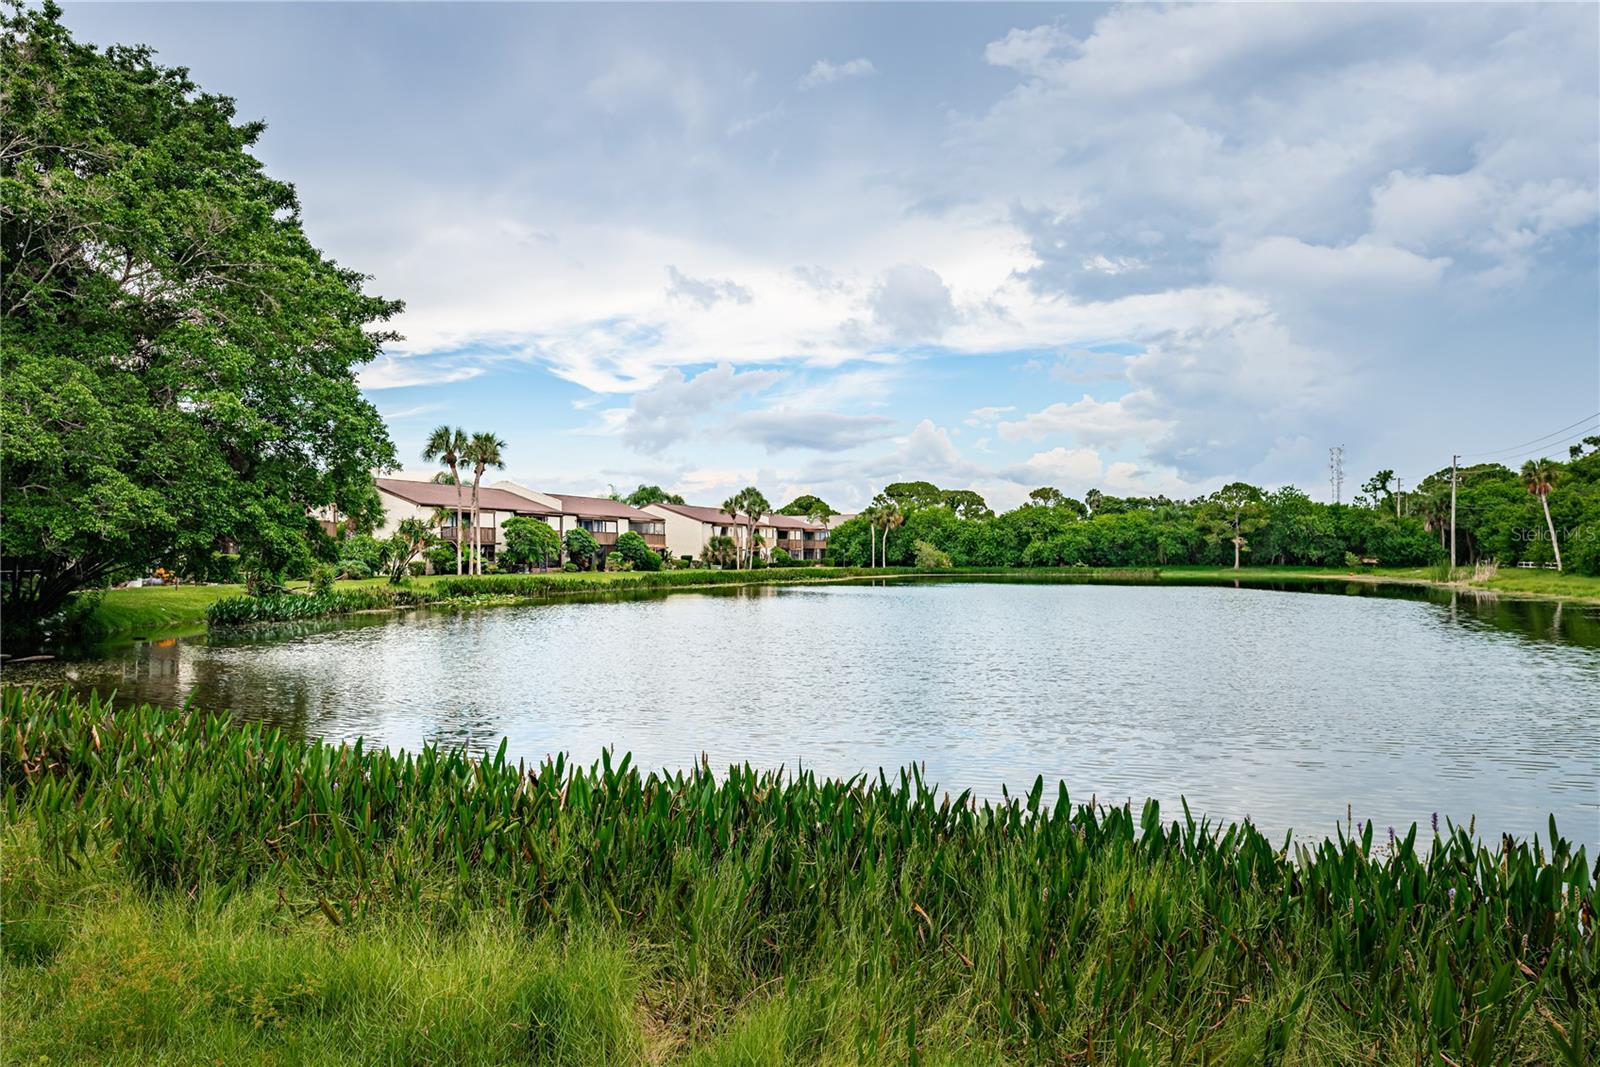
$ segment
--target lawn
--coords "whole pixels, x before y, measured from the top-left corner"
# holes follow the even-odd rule
[[[94,640],[113,641],[179,635],[205,630],[205,610],[216,600],[242,593],[244,587],[236,585],[187,585],[111,589],[104,593],[86,628],[86,635]]]

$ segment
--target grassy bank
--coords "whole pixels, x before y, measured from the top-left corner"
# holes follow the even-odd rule
[[[906,567],[887,571],[858,568],[803,567],[750,570],[685,570],[646,572],[599,572],[516,574],[473,576],[437,576],[396,586],[380,580],[349,585],[318,596],[290,594],[253,598],[241,595],[218,600],[207,607],[206,620],[213,627],[272,621],[286,621],[363,611],[431,605],[485,605],[537,600],[572,594],[636,590],[643,591],[761,585],[802,584],[897,574],[915,573]]]
[[[1217,829],[1143,809],[1078,807],[1043,785],[998,807],[936,797],[913,776],[843,783],[753,774],[642,776],[624,760],[583,770],[557,762],[528,770],[430,748],[411,756],[297,742],[258,728],[152,708],[118,708],[8,690],[0,707],[4,792],[1,1046],[8,1062],[621,1064],[1364,1063],[1591,1063],[1600,1022],[1600,948],[1595,931],[1596,886],[1585,855],[1558,841],[1482,848],[1460,831],[1357,835],[1284,852],[1248,827]]]
[[[1507,569],[1486,582],[1463,581],[1452,586],[1435,581],[1426,568],[1365,568],[1353,573],[1344,568],[1247,567],[1238,572],[1218,567],[1168,567],[1156,571],[1100,570],[1077,568],[1054,569],[968,570],[948,573],[975,575],[997,573],[1012,577],[1071,578],[1088,581],[1119,581],[1134,577],[1179,582],[1229,581],[1312,582],[1331,580],[1398,583],[1443,588],[1483,589],[1497,593],[1554,598],[1600,604],[1600,579],[1546,571]],[[420,602],[487,596],[491,603],[521,597],[494,583],[538,580],[533,597],[626,588],[645,579],[652,588],[691,585],[809,581],[914,573],[906,569],[875,570],[818,567],[734,572],[687,571],[646,574],[637,572],[486,576],[470,581],[487,583],[483,591],[470,592],[457,588],[448,597],[434,589],[439,583],[463,581],[452,575],[412,578],[409,587]],[[242,587],[234,585],[130,588],[107,591],[90,620],[89,637],[96,640],[167,637],[202,631],[206,625],[206,611],[215,601],[242,595]],[[361,592],[369,606],[384,607],[384,591],[390,588],[384,578],[335,584],[339,593]]]

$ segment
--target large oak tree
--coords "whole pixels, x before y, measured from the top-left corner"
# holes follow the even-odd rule
[[[231,99],[201,91],[182,68],[162,67],[147,48],[115,46],[102,50],[72,40],[55,5],[0,13],[0,302],[3,306],[0,481],[5,513],[0,535],[7,631],[25,636],[78,590],[161,563],[195,570],[226,546],[237,546],[248,566],[270,576],[302,556],[317,531],[307,512],[324,506],[369,519],[378,507],[369,472],[395,460],[382,419],[358,391],[355,374],[393,335],[380,328],[402,305],[363,292],[364,276],[335,264],[307,240],[294,187],[268,176],[250,150],[265,129],[261,122],[237,122]]]

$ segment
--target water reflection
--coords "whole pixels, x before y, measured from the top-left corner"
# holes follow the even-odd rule
[[[429,739],[489,748],[507,736],[512,755],[533,760],[562,749],[586,761],[610,744],[645,766],[685,766],[706,751],[716,764],[799,765],[834,775],[921,762],[942,786],[997,796],[1002,782],[1025,789],[1037,774],[1066,779],[1076,797],[1178,799],[1221,818],[1251,817],[1268,828],[1326,833],[1352,803],[1356,816],[1402,827],[1431,815],[1477,816],[1480,832],[1532,834],[1553,811],[1567,835],[1600,842],[1600,612],[1574,605],[1350,583],[1318,587],[1069,584],[1020,576],[1015,581],[925,580],[624,595],[482,611],[369,615],[209,638],[140,644],[102,659],[8,669],[6,681],[62,682],[152,701],[231,709],[305,735],[356,737],[409,749]]]

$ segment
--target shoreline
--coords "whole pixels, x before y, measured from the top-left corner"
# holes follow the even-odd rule
[[[1144,584],[1249,585],[1343,583],[1425,589],[1600,607],[1600,579],[1546,572],[1503,572],[1487,583],[1464,581],[1440,582],[1420,573],[1353,572],[1312,568],[1245,567],[1236,572],[1227,567],[1184,567],[1140,568],[986,568],[931,570],[912,568],[771,568],[753,571],[653,572],[649,574],[685,574],[685,581],[650,579],[638,572],[581,572],[573,577],[563,572],[530,575],[430,576],[399,588],[417,591],[439,583],[469,580],[486,585],[482,591],[406,604],[376,604],[326,615],[397,611],[413,607],[455,607],[462,609],[532,603],[565,596],[637,592],[671,592],[764,585],[837,584],[873,580],[961,578],[1092,584]],[[150,640],[176,639],[207,633],[206,611],[213,602],[244,593],[240,585],[149,587],[109,590],[91,619],[85,647],[97,648]],[[337,583],[337,593],[391,589],[382,579]],[[497,592],[492,587],[536,578],[541,587],[537,592]],[[1568,582],[1569,589],[1527,588]],[[729,575],[708,581],[703,574]]]

